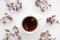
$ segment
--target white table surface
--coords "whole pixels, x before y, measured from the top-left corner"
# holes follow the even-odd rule
[[[35,0],[21,0],[23,4],[23,7],[21,11],[17,12],[12,11],[8,11],[7,7],[5,5],[5,1],[4,0],[0,0],[0,18],[3,17],[4,13],[6,12],[11,15],[14,19],[12,22],[8,23],[5,25],[2,23],[0,23],[0,40],[2,40],[4,37],[5,29],[10,29],[15,25],[19,28],[20,34],[22,38],[22,40],[39,40],[40,34],[43,30],[44,31],[49,30],[52,35],[52,36],[56,38],[56,40],[60,40],[60,24],[57,24],[55,23],[52,25],[47,24],[46,21],[45,21],[47,17],[54,15],[56,15],[56,19],[60,21],[60,0],[49,0],[52,6],[53,7],[49,8],[46,12],[41,12],[40,9],[35,6]],[[37,18],[38,22],[38,27],[37,31],[31,34],[29,34],[25,33],[22,29],[22,24],[21,26],[23,18],[27,16],[35,16]],[[41,19],[41,20],[38,19],[42,18]]]

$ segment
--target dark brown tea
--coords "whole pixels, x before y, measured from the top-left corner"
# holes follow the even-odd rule
[[[22,25],[24,29],[25,30],[29,32],[34,31],[37,27],[37,21],[34,17],[30,16],[27,17],[23,20]]]

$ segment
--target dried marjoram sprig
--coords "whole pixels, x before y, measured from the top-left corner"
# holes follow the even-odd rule
[[[52,38],[51,35],[48,30],[45,32],[41,32],[39,40],[56,40],[56,38]]]
[[[20,11],[18,10],[22,8],[22,4],[21,1],[17,0],[17,2],[16,0],[14,4],[14,2],[10,3],[9,2],[5,0],[7,8],[11,11],[11,10],[16,11]]]
[[[41,10],[43,12],[49,9],[47,8],[52,6],[50,5],[52,4],[49,4],[47,0],[36,0],[35,4],[37,8],[38,6]]]
[[[57,22],[55,18],[56,16],[57,15],[52,15],[52,17],[47,18],[46,21],[48,23],[53,24],[54,22],[59,23],[58,19]]]
[[[6,36],[3,40],[11,40],[9,39],[11,35],[14,39],[16,35],[17,39],[18,40],[22,40],[21,36],[19,34],[18,30],[19,32],[18,28],[19,27],[15,26],[13,28],[15,32],[13,33],[11,33],[9,29],[5,29],[5,31],[9,33],[6,33]],[[18,31],[16,31],[17,29]]]
[[[7,20],[13,21],[13,18],[9,15],[6,13],[5,12],[5,16],[3,16],[0,20],[2,23],[6,24],[7,22]]]

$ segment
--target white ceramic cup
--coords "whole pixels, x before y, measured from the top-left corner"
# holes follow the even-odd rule
[[[22,26],[22,30],[26,33],[31,34],[37,31],[38,27],[38,21],[36,17],[35,16],[31,16],[31,17],[35,18],[37,22],[37,26],[34,30],[30,32],[25,30],[23,27],[23,24]],[[30,17],[30,15],[29,16],[25,16],[22,20],[22,23],[23,21],[26,17]]]

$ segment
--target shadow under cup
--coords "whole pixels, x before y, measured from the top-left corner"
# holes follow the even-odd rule
[[[27,32],[31,32],[35,31],[35,30],[37,27],[38,23],[36,18],[32,16],[28,16],[24,18],[22,22],[22,26],[25,31]]]

